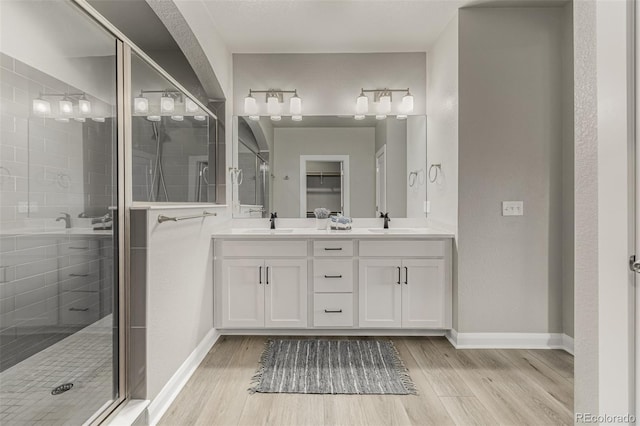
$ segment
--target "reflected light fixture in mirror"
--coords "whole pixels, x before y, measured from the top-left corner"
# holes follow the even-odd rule
[[[58,122],[69,123],[69,118],[63,118],[60,117],[53,119]]]
[[[83,117],[77,117],[75,118],[74,119],[74,120],[79,122],[83,123],[87,120]]]
[[[167,95],[163,95],[161,98],[160,104],[160,108],[162,113],[170,113],[174,111],[175,107],[175,102],[173,98]]]
[[[147,120],[153,122],[157,122],[161,121],[161,116],[155,115],[151,115],[147,117]]]
[[[80,100],[78,105],[80,113],[86,115],[91,113],[91,105],[90,101],[86,99],[85,95],[84,94]]]
[[[51,110],[51,107],[49,102],[40,97],[35,99],[34,99],[32,103],[33,112],[38,115],[46,115],[50,114]]]
[[[184,120],[184,116],[178,115],[172,115],[171,118],[172,120],[180,122]]]
[[[66,96],[61,100],[59,102],[59,113],[65,116],[69,116],[72,115],[73,111],[73,106],[71,100],[67,97]]]
[[[105,122],[105,118],[103,117],[95,117],[91,119],[95,122],[103,123]]]
[[[139,97],[134,98],[134,112],[140,114],[144,114],[148,112],[149,110],[149,103],[148,99],[141,94]]]
[[[364,120],[366,116],[363,114],[357,114],[354,116],[355,120]]]
[[[189,113],[193,113],[198,111],[198,109],[199,109],[197,105],[194,101],[187,97],[185,100],[185,111]]]
[[[200,115],[195,115],[193,118],[197,121],[204,121],[206,120],[206,116]]]

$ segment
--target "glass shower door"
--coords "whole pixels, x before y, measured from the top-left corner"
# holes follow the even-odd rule
[[[116,209],[118,205],[117,168],[117,40],[71,2],[1,1],[0,6],[0,92],[1,119],[0,158],[0,424],[83,424],[119,398],[118,259]]]

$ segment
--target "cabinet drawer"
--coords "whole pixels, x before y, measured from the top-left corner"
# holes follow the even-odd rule
[[[360,257],[445,257],[445,242],[441,240],[424,240],[420,241],[414,240],[396,240],[390,241],[370,240],[360,241],[359,250]]]
[[[314,256],[319,257],[334,257],[353,256],[353,240],[319,240],[313,242],[314,252]]]
[[[271,258],[276,257],[307,257],[307,242],[303,240],[299,241],[288,241],[264,239],[265,240],[250,240],[234,241],[236,240],[223,241],[223,251],[222,255],[226,258],[231,257],[267,257]]]
[[[315,259],[313,263],[314,285],[314,291],[328,293],[349,293],[353,291],[353,259],[341,260]]]
[[[353,326],[353,298],[352,294],[346,293],[328,293],[324,294],[314,294],[314,327],[348,327]]]
[[[98,293],[84,292],[65,292],[60,295],[60,323],[67,325],[87,325],[91,324],[99,319],[99,298]]]

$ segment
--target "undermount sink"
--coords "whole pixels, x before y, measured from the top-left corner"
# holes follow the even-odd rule
[[[387,234],[402,234],[415,233],[415,230],[411,228],[394,228],[386,229],[376,228],[368,229],[368,231],[372,233]]]
[[[270,229],[265,229],[259,228],[261,229],[248,229],[243,231],[243,233],[252,234],[279,234],[292,233],[293,229],[289,228],[277,229],[274,230]]]

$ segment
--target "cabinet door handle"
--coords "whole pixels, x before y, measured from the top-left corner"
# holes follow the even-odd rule
[[[71,277],[87,277],[90,275],[88,274],[75,274],[73,273],[68,275]]]
[[[334,278],[339,279],[343,277],[342,275],[324,275],[325,278]]]
[[[269,285],[269,271],[270,267],[268,265],[266,268],[266,284]]]
[[[397,267],[398,271],[398,279],[397,284],[401,284],[401,267]]]
[[[73,308],[69,308],[69,311],[78,312],[85,312],[89,310],[89,308],[77,308],[71,307]]]
[[[259,266],[259,284],[262,284],[262,266]]]
[[[341,247],[335,248],[327,247],[323,249],[326,251],[341,251],[342,249]]]
[[[342,309],[336,310],[330,310],[324,309],[324,312],[327,313],[341,313],[343,312]]]
[[[408,267],[405,266],[404,268],[405,270],[405,284],[409,285],[408,284]]]

